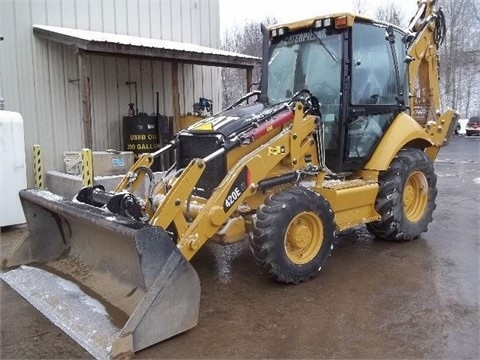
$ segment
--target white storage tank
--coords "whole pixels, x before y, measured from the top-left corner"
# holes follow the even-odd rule
[[[25,219],[18,194],[19,190],[27,188],[26,171],[25,148],[23,118],[19,113],[2,110],[0,110],[0,208],[0,227],[18,224],[25,223]]]

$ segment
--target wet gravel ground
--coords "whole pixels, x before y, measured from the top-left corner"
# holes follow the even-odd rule
[[[437,208],[428,232],[419,239],[408,243],[393,243],[377,241],[362,226],[338,235],[333,253],[319,276],[305,284],[286,286],[273,283],[262,274],[254,263],[246,245],[239,244],[226,248],[211,246],[204,248],[192,262],[200,277],[202,285],[199,325],[192,330],[138,353],[137,358],[388,358],[480,359],[479,275],[480,243],[480,138],[455,137],[448,147],[442,149],[435,164],[438,180]],[[0,303],[1,331],[0,358],[32,359],[91,358],[83,349],[45,318],[2,281],[0,285],[1,296]],[[0,253],[5,254],[25,231],[24,227],[2,228]]]

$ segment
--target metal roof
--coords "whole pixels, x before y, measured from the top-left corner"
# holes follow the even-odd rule
[[[261,59],[257,57],[206,47],[194,44],[185,43],[156,39],[76,29],[43,25],[33,25],[33,33],[37,36],[49,40],[67,45],[74,46],[86,52],[95,53],[106,55],[118,55],[142,57],[156,58],[158,60],[222,67],[246,68],[251,68],[256,65],[260,64]]]

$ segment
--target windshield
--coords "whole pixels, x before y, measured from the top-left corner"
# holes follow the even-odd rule
[[[268,101],[270,105],[287,100],[296,92],[305,88],[311,91],[322,103],[329,102],[335,102],[340,95],[341,71],[342,38],[341,33],[327,34],[327,28],[312,32],[310,31],[288,35],[272,45],[270,51],[270,60],[268,66]]]

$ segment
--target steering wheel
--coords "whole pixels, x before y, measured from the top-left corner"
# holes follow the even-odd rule
[[[320,83],[316,83],[311,85],[310,88],[311,91],[318,96],[319,99],[321,104],[333,104],[336,102],[339,97],[339,90],[334,88],[334,87],[326,82],[322,82]]]
[[[316,115],[320,115],[320,104],[316,96],[314,96],[308,89],[304,88],[295,93],[291,98],[289,102],[289,106],[294,104],[297,101],[301,102],[305,109],[306,109],[305,113],[311,113]]]

